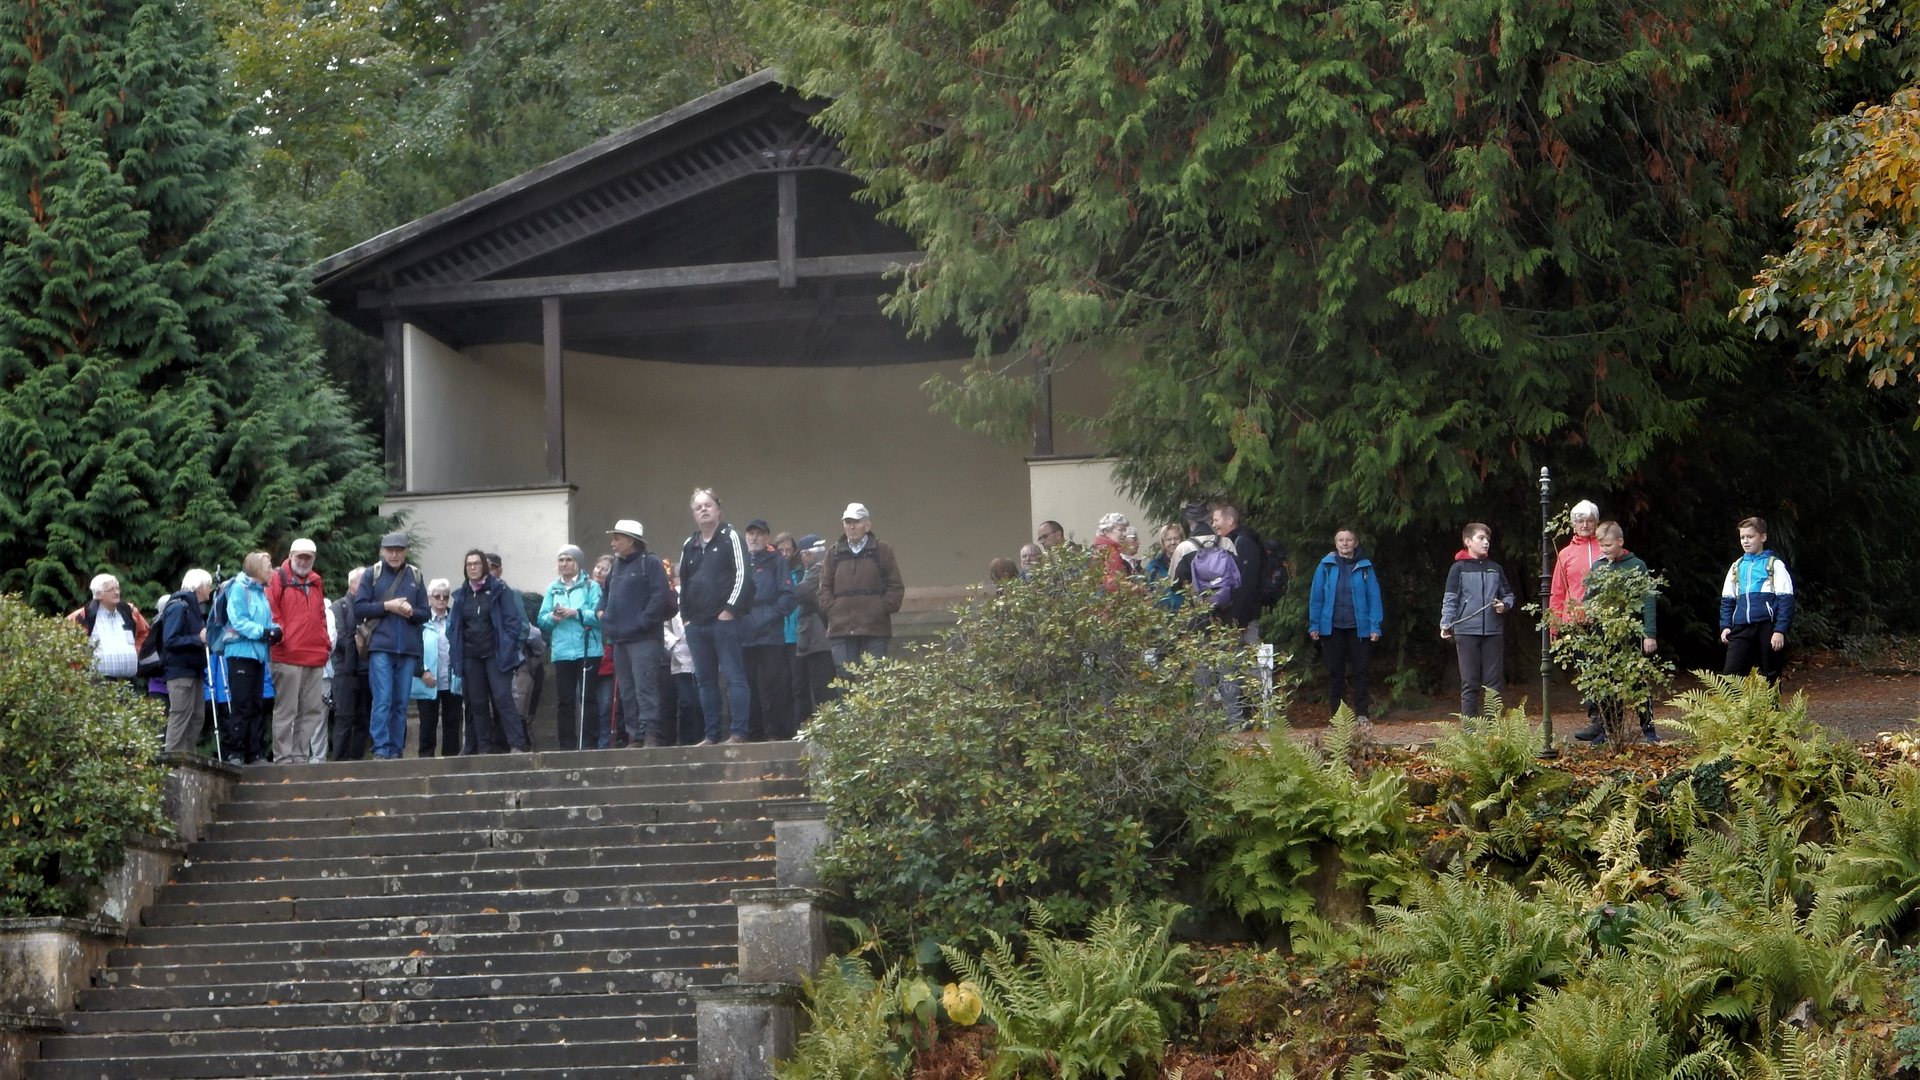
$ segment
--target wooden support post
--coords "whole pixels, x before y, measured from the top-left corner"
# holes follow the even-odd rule
[[[401,491],[408,489],[407,460],[407,418],[405,394],[404,324],[397,312],[390,309],[383,316],[384,359],[386,392],[384,424],[384,438],[387,475],[390,490]]]
[[[562,303],[560,297],[547,297],[542,300],[543,324],[545,418],[545,442],[547,477],[550,483],[561,484],[566,482],[566,465],[563,384]]]
[[[790,171],[777,173],[778,201],[777,235],[779,282],[780,288],[795,288],[797,283],[797,175]]]
[[[1054,456],[1053,403],[1052,370],[1049,357],[1036,357],[1038,401],[1033,426],[1033,456],[1038,457]]]

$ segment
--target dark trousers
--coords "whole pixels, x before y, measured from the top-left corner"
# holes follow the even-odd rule
[[[257,660],[230,656],[226,661],[229,704],[223,715],[222,747],[228,761],[251,763],[262,758],[265,722],[263,714],[264,664]]]
[[[702,711],[697,681],[692,672],[670,673],[670,680],[674,691],[671,707],[663,697],[663,717],[677,717],[677,741],[679,745],[691,745],[699,743],[705,736],[705,723]]]
[[[718,743],[726,735],[721,726],[730,720],[732,736],[744,739],[750,737],[751,692],[746,672],[739,620],[716,620],[709,623],[687,623],[686,629],[705,725],[705,738]]]
[[[616,697],[615,693],[616,677],[612,674],[596,675],[595,691],[596,695],[595,728],[590,731],[588,745],[605,749],[610,746],[615,726]]]
[[[672,743],[661,721],[659,674],[666,665],[664,640],[657,631],[651,636],[633,641],[617,641],[612,644],[618,702],[618,718],[629,745],[652,738],[656,743]],[[615,736],[614,743],[622,742]]]
[[[355,761],[364,759],[370,748],[371,689],[364,671],[336,676],[333,681],[333,720],[331,736],[331,759]]]
[[[761,740],[787,740],[792,738],[796,726],[792,690],[793,666],[791,658],[795,647],[789,643],[748,647],[744,650],[753,694],[750,718],[750,737]]]
[[[420,725],[418,751],[419,757],[454,756],[461,754],[465,711],[463,698],[444,689],[436,689],[432,698],[416,699]]]
[[[1777,651],[1771,648],[1772,623],[1750,623],[1733,627],[1727,645],[1727,654],[1723,674],[1743,677],[1756,670],[1771,683],[1777,683],[1782,673],[1785,650]]]
[[[1490,688],[1497,694],[1504,690],[1504,635],[1478,635],[1454,634],[1461,679],[1461,715],[1471,720],[1483,714],[1483,688]]]
[[[512,689],[512,672],[500,670],[489,658],[467,657],[464,664],[463,682],[469,719],[475,729],[475,740],[478,753],[500,753],[510,749],[526,751],[531,749],[528,733],[514,701]]]
[[[1335,628],[1322,637],[1323,657],[1329,672],[1328,701],[1330,712],[1335,712],[1347,694],[1349,679],[1352,684],[1352,706],[1356,718],[1370,716],[1370,669],[1373,643],[1354,628]]]
[[[585,659],[551,661],[551,666],[556,692],[557,720],[557,746],[563,750],[594,748],[598,745],[595,723],[598,702],[599,656]]]
[[[835,673],[831,650],[798,655],[794,656],[794,678],[797,726],[809,722],[816,710],[831,700],[830,685]]]

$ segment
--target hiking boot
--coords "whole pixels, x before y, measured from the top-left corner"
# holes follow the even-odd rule
[[[1598,744],[1606,741],[1604,723],[1596,717],[1591,719],[1588,726],[1571,734],[1574,739]]]
[[[1662,740],[1657,732],[1653,723],[1649,721],[1641,723],[1641,736],[1644,742],[1651,744],[1660,743]]]

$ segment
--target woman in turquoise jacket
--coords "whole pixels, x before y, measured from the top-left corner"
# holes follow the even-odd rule
[[[269,554],[255,551],[244,559],[242,573],[235,576],[224,592],[228,626],[222,639],[229,689],[229,730],[222,733],[221,746],[229,761],[247,764],[263,759],[267,737],[263,716],[263,695],[266,667],[271,647],[278,639],[281,628],[275,624],[265,588],[272,566]]]
[[[581,748],[581,730],[576,726],[587,703],[597,701],[598,670],[603,648],[599,626],[599,612],[603,604],[600,586],[583,569],[584,553],[571,543],[560,549],[557,560],[559,575],[547,588],[536,621],[546,633],[557,692],[557,732],[560,749]]]
[[[433,579],[427,589],[432,616],[422,627],[422,663],[412,682],[411,696],[419,712],[419,757],[454,756],[462,752],[463,721],[464,717],[462,678],[453,669],[448,654],[448,610],[452,588],[446,579]],[[433,686],[427,683],[427,676],[433,676]]]

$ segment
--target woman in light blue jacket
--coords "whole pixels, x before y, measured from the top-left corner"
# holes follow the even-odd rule
[[[422,663],[412,682],[411,697],[416,703],[419,714],[419,757],[454,756],[461,753],[465,712],[462,691],[462,680],[450,661],[448,621],[452,587],[447,579],[441,578],[430,582],[426,588],[432,617],[422,627]]]
[[[229,761],[249,765],[262,759],[266,737],[263,719],[263,694],[265,673],[271,646],[279,639],[281,628],[276,624],[264,589],[272,569],[271,557],[265,552],[253,552],[244,559],[242,573],[235,576],[224,593],[228,626],[223,638],[230,701],[228,710],[229,730],[222,734],[222,748]]]
[[[599,626],[599,613],[603,603],[600,585],[583,571],[584,553],[572,544],[561,547],[557,559],[559,576],[547,587],[536,622],[547,633],[550,659],[557,690],[557,742],[561,749],[581,748],[584,725],[576,727],[597,699],[600,662],[603,648]]]

